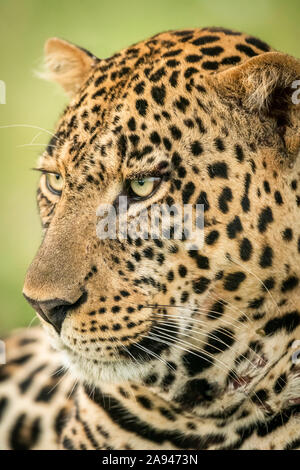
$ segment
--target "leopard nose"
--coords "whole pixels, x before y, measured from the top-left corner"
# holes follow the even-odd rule
[[[70,309],[75,308],[83,303],[85,294],[82,294],[80,298],[74,303],[69,302],[65,300],[59,299],[53,299],[41,301],[38,301],[27,296],[23,293],[25,298],[34,309],[40,316],[41,318],[54,327],[58,334],[60,334],[63,322],[66,317],[67,313]]]

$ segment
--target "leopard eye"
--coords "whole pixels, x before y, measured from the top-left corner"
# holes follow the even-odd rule
[[[52,193],[60,196],[64,185],[64,182],[62,176],[56,173],[46,173],[46,183],[47,187]]]
[[[154,191],[161,180],[161,178],[153,177],[148,177],[130,181],[130,195],[136,198],[141,198],[143,199],[149,197],[153,192]]]

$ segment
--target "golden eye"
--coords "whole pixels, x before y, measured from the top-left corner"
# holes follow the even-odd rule
[[[145,198],[151,195],[158,183],[160,182],[161,178],[149,177],[150,178],[139,179],[130,181],[130,184],[131,196],[139,198]]]
[[[46,173],[46,183],[48,190],[57,195],[60,195],[62,191],[64,184],[64,182],[62,176],[56,173]]]

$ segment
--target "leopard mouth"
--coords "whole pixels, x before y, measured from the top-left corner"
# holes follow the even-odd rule
[[[167,339],[158,336],[158,332],[156,330],[158,326],[163,327],[163,320],[151,320],[146,328],[141,331],[137,331],[133,336],[111,337],[95,337],[91,338],[88,345],[86,339],[79,336],[75,336],[71,328],[66,329],[57,339],[58,343],[58,349],[63,350],[73,358],[78,356],[82,357],[86,360],[91,361],[96,365],[105,363],[109,364],[122,361],[139,363],[143,363],[154,359],[161,355],[164,351],[174,344],[179,334],[178,325],[174,323],[174,325],[168,327],[170,333]]]
[[[73,346],[68,344],[60,337],[57,347],[63,354],[65,363],[67,367],[74,371],[75,375],[86,381],[94,384],[103,381],[115,382],[119,380],[124,380],[133,379],[145,374],[147,370],[153,366],[153,361],[159,360],[162,353],[172,345],[176,340],[177,334],[177,329],[174,325],[173,338],[166,342],[153,339],[153,334],[156,323],[153,323],[149,330],[149,335],[143,335],[134,342],[129,345],[125,346],[121,344],[116,345],[110,357],[100,352],[87,353],[78,349]]]

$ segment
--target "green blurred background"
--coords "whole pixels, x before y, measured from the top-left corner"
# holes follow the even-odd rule
[[[56,85],[44,82],[35,77],[33,72],[42,63],[43,45],[47,37],[58,36],[67,39],[90,50],[100,57],[106,57],[120,49],[163,30],[207,26],[222,26],[237,29],[259,37],[278,49],[300,57],[300,4],[299,0],[126,0],[0,0],[0,79],[7,83],[6,104],[0,104],[0,126],[30,125],[52,130],[67,100]],[[33,311],[25,302],[21,293],[25,271],[38,247],[41,235],[35,200],[37,174],[29,169],[35,165],[37,157],[47,142],[49,135],[34,128],[20,127],[0,127],[0,149],[1,159],[0,182],[1,225],[0,244],[0,333],[6,332],[15,327],[26,326],[36,322]]]

